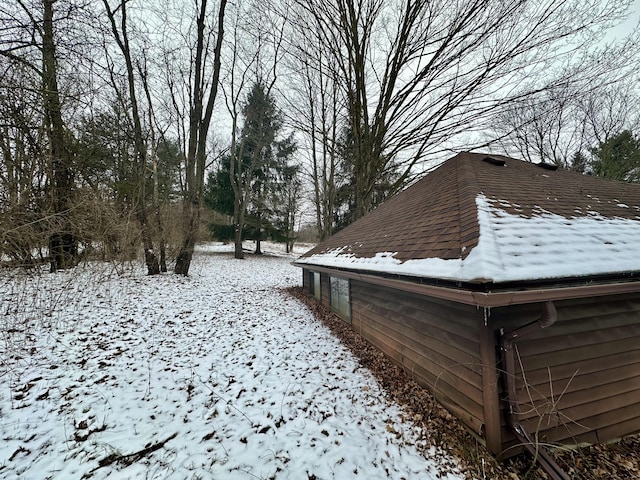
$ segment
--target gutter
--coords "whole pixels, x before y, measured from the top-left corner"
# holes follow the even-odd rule
[[[343,278],[352,279],[380,286],[457,302],[478,307],[495,307],[582,298],[586,298],[619,294],[640,293],[640,281],[633,281],[621,283],[598,284],[558,287],[544,287],[505,291],[491,291],[485,292],[440,286],[394,279],[371,274],[301,263],[293,262],[294,266]]]
[[[517,401],[517,395],[515,377],[516,373],[515,344],[518,339],[542,329],[552,326],[557,321],[557,311],[552,301],[541,304],[541,315],[538,320],[506,333],[501,333],[501,345],[503,353],[504,372],[504,379],[506,391],[507,411],[507,422],[516,437],[550,478],[554,480],[570,480],[570,478],[545,450],[544,446],[540,445],[519,421],[519,409]]]

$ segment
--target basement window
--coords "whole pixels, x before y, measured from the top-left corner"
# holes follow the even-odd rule
[[[310,272],[311,274],[311,291],[317,300],[321,300],[321,292],[320,273],[316,272]]]
[[[350,288],[349,281],[350,280],[336,277],[330,277],[330,304],[333,310],[342,318],[349,323],[351,319],[350,296]]]
[[[305,270],[305,284],[307,293],[313,295],[317,300],[321,300],[321,298],[320,273],[308,270]]]

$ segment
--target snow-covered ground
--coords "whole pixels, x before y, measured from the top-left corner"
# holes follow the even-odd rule
[[[93,264],[65,272],[19,278],[0,272],[0,478],[7,479],[294,479],[463,478],[452,474],[439,475],[438,461],[422,456],[417,447],[423,441],[398,407],[385,399],[374,377],[297,301],[277,289],[300,284],[301,271],[289,264],[293,257],[282,254],[234,260],[227,245],[211,244],[199,248],[188,278],[171,274],[147,278],[141,267],[119,274],[108,264]]]

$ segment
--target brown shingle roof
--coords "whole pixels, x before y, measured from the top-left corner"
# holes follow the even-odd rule
[[[321,254],[331,252],[335,255],[359,259],[372,258],[383,252],[394,253],[393,258],[403,263],[409,260],[428,259],[464,260],[478,244],[480,237],[477,196],[483,196],[492,206],[490,228],[498,246],[507,236],[510,243],[508,255],[515,258],[523,254],[522,262],[532,264],[553,261],[547,254],[541,261],[539,252],[535,250],[535,231],[522,236],[522,245],[517,247],[518,233],[512,231],[516,222],[501,224],[500,215],[525,219],[542,215],[568,219],[567,224],[583,217],[589,218],[596,227],[599,219],[626,219],[640,225],[640,186],[583,175],[563,170],[548,170],[537,165],[501,156],[471,153],[461,153],[445,162],[434,171],[301,257],[302,262],[322,265]],[[488,156],[505,164],[501,165],[484,161]],[[541,248],[549,249],[552,242],[547,238]],[[510,266],[514,261],[510,260],[502,263]],[[521,280],[516,275],[512,280]]]

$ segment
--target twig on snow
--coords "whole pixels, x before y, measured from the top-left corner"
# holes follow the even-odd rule
[[[177,431],[164,440],[153,444],[135,452],[128,454],[113,453],[102,459],[98,462],[98,466],[91,471],[90,474],[94,472],[98,469],[115,463],[121,464],[127,466],[131,465],[146,456],[160,449],[169,441],[173,439],[177,436]]]

